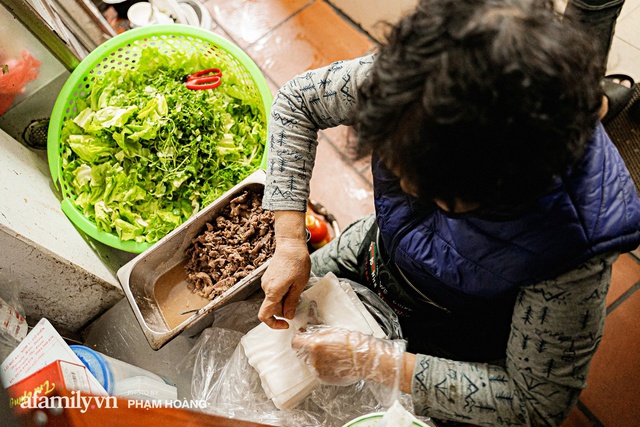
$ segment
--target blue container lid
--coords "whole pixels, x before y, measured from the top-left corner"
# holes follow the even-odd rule
[[[109,394],[113,394],[114,384],[114,380],[112,371],[107,361],[97,352],[85,346],[79,345],[70,345],[70,347],[82,362],[96,378]]]

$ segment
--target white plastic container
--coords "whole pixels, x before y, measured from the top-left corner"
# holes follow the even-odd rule
[[[122,389],[120,383],[128,379],[136,377],[145,377],[156,382],[165,384],[163,378],[156,374],[125,362],[110,357],[82,345],[71,345],[70,347],[82,362],[102,385],[109,394],[113,394],[116,388]]]
[[[177,388],[168,384],[150,378],[146,376],[136,376],[119,381],[115,383],[113,394],[120,397],[137,400],[149,400],[172,401],[177,400]]]

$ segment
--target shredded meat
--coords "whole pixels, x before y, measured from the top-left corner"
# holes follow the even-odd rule
[[[206,224],[206,229],[193,239],[186,251],[187,261],[185,268],[187,275],[188,288],[193,292],[211,300],[218,296],[248,275],[272,256],[275,249],[274,229],[273,225],[274,217],[273,212],[263,210],[261,206],[262,194],[246,190],[242,194],[234,198],[218,217]]]

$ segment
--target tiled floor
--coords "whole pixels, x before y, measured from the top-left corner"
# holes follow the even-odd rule
[[[353,58],[369,52],[374,48],[374,40],[348,20],[327,1],[317,0],[207,0],[206,4],[212,14],[216,24],[215,31],[232,40],[246,51],[264,72],[274,92],[296,74],[341,59]],[[607,299],[608,313],[604,336],[591,368],[588,387],[581,395],[579,404],[564,427],[631,427],[640,426],[640,330],[640,262],[631,254],[623,254],[614,265],[612,284]],[[310,195],[325,205],[336,217],[342,227],[368,213],[373,212],[371,177],[366,163],[350,164],[343,152],[347,131],[345,127],[322,132]],[[619,19],[616,36],[609,60],[609,72],[626,72],[636,79],[640,78],[640,24],[640,0],[627,0]]]
[[[608,62],[608,73],[612,74],[617,73],[625,73],[633,77],[636,81],[640,80],[640,0],[626,0],[617,22],[615,35]]]
[[[254,0],[236,1],[208,0],[207,4],[217,24],[215,31],[229,38],[245,49],[266,75],[274,91],[298,73],[341,59],[354,58],[374,49],[375,41],[353,24],[327,2],[319,0]],[[568,427],[629,427],[640,426],[640,320],[640,262],[631,254],[623,254],[614,265],[612,284],[607,298],[608,313],[604,337],[592,364],[588,387],[580,396],[580,403],[563,426]],[[322,132],[311,191],[313,198],[323,203],[337,218],[342,227],[365,214],[373,212],[371,177],[366,163],[351,164],[342,152],[347,134],[346,127]],[[640,0],[627,0],[618,23],[617,34],[610,57],[609,72],[626,72],[636,79],[640,77],[640,21]]]
[[[215,31],[229,38],[245,49],[265,74],[274,92],[297,74],[325,65],[337,60],[353,58],[370,52],[375,45],[373,40],[349,22],[326,1],[292,0],[277,0],[229,1],[208,0],[206,4],[218,26]],[[321,202],[337,218],[340,225],[344,226],[366,214],[373,212],[372,189],[368,165],[362,162],[352,166],[342,152],[347,132],[347,128],[337,128],[322,132],[311,187],[311,197]]]

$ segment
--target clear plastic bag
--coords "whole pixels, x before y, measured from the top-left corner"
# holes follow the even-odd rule
[[[41,63],[37,60],[27,51],[23,51],[21,59],[6,59],[0,51],[0,65],[2,65],[2,70],[0,70],[0,115],[3,115],[11,106],[16,96],[24,92],[26,84],[34,80],[38,77],[38,70]]]
[[[24,310],[20,298],[21,287],[17,281],[4,274],[0,274],[0,364],[15,349],[28,332],[28,326],[24,316]]]
[[[279,410],[265,394],[258,374],[249,363],[240,341],[244,334],[259,324],[257,313],[262,300],[259,295],[249,300],[232,303],[218,310],[213,325],[204,330],[189,353],[179,366],[180,370],[192,370],[191,389],[191,399],[204,400],[209,404],[205,412],[232,418],[283,426],[319,426],[326,427],[341,426],[348,421],[365,414],[385,410],[384,406],[379,403],[381,395],[386,393],[378,385],[361,381],[349,386],[319,385],[295,409]],[[395,313],[374,293],[362,285],[347,281],[354,289],[361,300],[376,318],[389,338],[401,338],[401,330]],[[412,408],[411,397],[403,394],[400,399],[405,407]],[[310,285],[317,280],[311,279]]]
[[[402,332],[397,315],[382,299],[371,290],[365,286],[347,279],[340,279],[340,281],[349,283],[356,293],[367,309],[374,317],[385,333],[387,339],[403,339]]]

